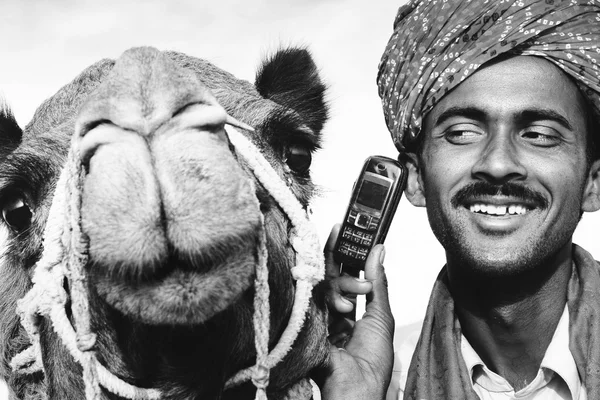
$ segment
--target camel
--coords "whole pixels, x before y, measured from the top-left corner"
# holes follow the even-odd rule
[[[321,131],[328,115],[324,87],[309,51],[301,48],[281,49],[261,64],[254,84],[239,79],[204,60],[176,52],[141,47],[128,50],[116,60],[105,59],[93,64],[38,107],[31,122],[22,130],[6,107],[0,114],[0,207],[9,242],[1,263],[0,345],[2,360],[0,371],[10,388],[12,399],[193,399],[310,398],[305,378],[328,361],[327,312],[318,283],[323,278],[322,263],[306,214],[315,188],[310,178],[311,154],[319,147]]]

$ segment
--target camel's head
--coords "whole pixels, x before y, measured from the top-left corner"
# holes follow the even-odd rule
[[[15,303],[30,287],[31,270],[42,254],[42,237],[57,180],[73,141],[84,176],[80,184],[79,225],[87,245],[86,275],[93,330],[98,334],[96,349],[99,361],[115,374],[140,387],[158,386],[170,398],[194,398],[198,395],[219,396],[227,379],[236,371],[255,363],[254,336],[252,327],[254,284],[262,239],[266,235],[271,303],[270,334],[272,348],[285,328],[293,305],[295,285],[290,271],[297,259],[290,239],[291,221],[236,147],[229,127],[232,123],[262,153],[279,178],[306,210],[313,191],[309,170],[312,152],[319,147],[319,136],[327,115],[324,99],[324,87],[306,50],[290,49],[279,52],[261,66],[254,87],[204,61],[177,53],[160,52],[148,47],[126,51],[117,61],[104,60],[90,67],[41,106],[23,133],[8,116],[4,121],[0,159],[0,204],[8,237],[8,248],[2,270],[9,299],[2,308],[3,323],[11,328],[1,337],[5,360],[24,347],[13,316]],[[277,394],[325,360],[327,352],[324,304],[313,298],[305,324],[292,350],[272,375],[270,391]],[[78,377],[66,386],[61,366],[77,370],[47,321],[41,321],[40,334],[48,392],[52,398],[71,398],[82,386]],[[12,377],[17,392],[28,385]],[[231,393],[244,394],[244,387]]]

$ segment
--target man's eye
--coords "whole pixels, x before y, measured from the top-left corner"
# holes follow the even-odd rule
[[[541,132],[537,130],[531,130],[529,131],[522,132],[521,137],[527,141],[537,146],[549,147],[556,145],[560,142],[560,138],[555,134],[545,132]]]
[[[453,144],[465,144],[474,143],[482,137],[482,133],[473,130],[457,129],[446,131],[445,136],[448,141]]]

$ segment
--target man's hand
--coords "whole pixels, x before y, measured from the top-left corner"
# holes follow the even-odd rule
[[[378,245],[373,248],[366,261],[364,280],[339,274],[340,267],[333,259],[333,250],[340,228],[338,224],[333,229],[327,242],[325,253],[329,290],[327,294],[327,301],[330,312],[330,334],[331,352],[329,365],[320,380],[323,400],[384,399],[389,385],[393,363],[393,345],[394,321],[389,304],[387,282],[383,266],[385,251],[383,245]],[[354,308],[354,297],[362,294],[367,294],[366,312],[357,323],[346,317]]]

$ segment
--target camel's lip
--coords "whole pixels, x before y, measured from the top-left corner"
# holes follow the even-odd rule
[[[163,252],[157,252],[154,260],[143,259],[143,263],[138,263],[139,259],[131,258],[116,261],[105,256],[105,251],[101,252],[94,247],[95,251],[90,251],[90,269],[97,275],[110,280],[116,284],[123,282],[133,286],[143,284],[149,284],[162,281],[175,270],[195,272],[200,274],[209,272],[214,269],[227,264],[238,254],[254,254],[258,245],[258,238],[257,233],[262,229],[258,226],[246,230],[220,237],[215,235],[211,240],[203,240],[201,246],[196,246],[193,251],[186,250],[179,248],[176,243],[168,242]]]
[[[103,265],[91,255],[87,270],[92,284],[101,298],[111,307],[129,317],[151,325],[182,325],[201,324],[236,301],[251,285],[255,276],[259,226],[230,236],[217,238],[207,246],[187,255],[173,244],[167,246],[169,250],[161,259],[152,265],[135,266],[123,264]]]
[[[255,275],[255,255],[253,251],[248,253],[233,254],[217,266],[202,270],[188,266],[170,266],[162,269],[163,273],[160,279],[156,279],[134,282],[126,280],[117,280],[114,276],[98,274],[93,274],[92,281],[99,296],[105,300],[109,305],[125,315],[141,322],[153,325],[184,325],[201,324],[231,305],[251,286]]]

